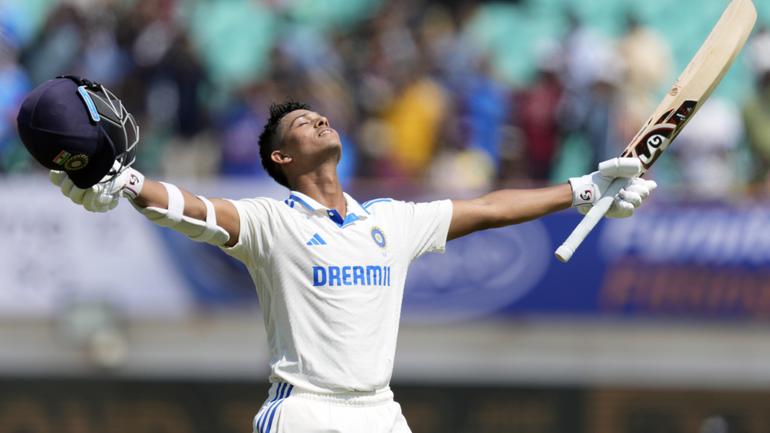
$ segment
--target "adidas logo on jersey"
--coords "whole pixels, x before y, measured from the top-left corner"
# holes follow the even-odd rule
[[[318,234],[317,233],[313,235],[313,236],[307,243],[306,241],[306,245],[310,246],[317,245],[326,245],[326,243],[322,237]]]

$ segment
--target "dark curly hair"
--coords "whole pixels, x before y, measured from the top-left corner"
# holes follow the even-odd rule
[[[267,123],[259,137],[259,150],[262,164],[264,168],[272,178],[280,184],[288,188],[291,188],[285,175],[277,164],[270,158],[273,151],[278,149],[280,145],[280,139],[278,129],[281,119],[293,111],[302,109],[309,110],[309,105],[294,101],[287,101],[282,103],[273,103],[270,107],[270,116]]]

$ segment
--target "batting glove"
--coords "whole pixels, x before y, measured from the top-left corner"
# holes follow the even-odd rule
[[[115,208],[119,201],[121,194],[132,199],[136,198],[140,192],[144,182],[144,176],[138,171],[132,168],[127,168],[112,179],[105,179],[90,188],[82,189],[74,185],[74,184],[64,171],[51,170],[49,174],[50,181],[61,189],[62,193],[75,203],[82,206],[87,210],[93,212],[106,212]]]
[[[611,183],[617,178],[625,178],[625,184],[615,197],[612,205],[606,216],[612,218],[623,218],[632,216],[636,210],[657,186],[653,180],[646,180],[638,177],[643,169],[640,161],[636,158],[613,158],[599,164],[599,170],[585,176],[568,179],[573,191],[573,201],[572,206],[577,208],[581,214],[586,214],[597,200],[603,196]]]

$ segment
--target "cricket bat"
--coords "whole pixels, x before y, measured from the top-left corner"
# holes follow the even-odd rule
[[[620,156],[638,158],[643,166],[643,172],[647,171],[667,148],[691,119],[717,86],[727,72],[749,37],[757,18],[757,12],[751,0],[732,0],[704,43],[651,116]],[[575,251],[610,208],[616,195],[623,186],[623,180],[617,180],[609,186],[603,197],[598,200],[565,241],[555,252],[556,258],[562,262],[568,262]]]

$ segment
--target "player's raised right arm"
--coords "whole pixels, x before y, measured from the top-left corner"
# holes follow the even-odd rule
[[[202,240],[216,245],[233,246],[239,238],[240,222],[238,211],[230,201],[222,199],[208,199],[202,196],[197,196],[181,188],[176,187],[181,194],[182,202],[182,215],[190,220],[189,233],[184,233],[195,240]],[[129,198],[134,206],[142,213],[152,219],[148,209],[170,209],[170,199],[175,193],[173,185],[145,179],[141,192],[133,199]],[[210,239],[195,239],[195,236],[206,236],[207,232],[211,234]],[[210,210],[214,212],[214,224],[219,227],[212,227],[212,219],[209,214]],[[154,211],[154,214],[162,219],[163,212]],[[202,226],[198,221],[204,223],[208,222],[208,226]],[[173,219],[169,218],[169,222],[173,222]],[[154,222],[158,222],[157,218]]]
[[[220,246],[233,246],[239,240],[240,226],[240,218],[237,210],[231,202],[221,199],[210,200],[202,196],[197,196],[172,184],[146,179],[139,171],[130,167],[110,181],[97,184],[88,189],[81,189],[74,185],[63,171],[51,171],[51,181],[61,189],[62,193],[91,212],[105,212],[114,208],[122,195],[126,196],[134,207],[146,217],[156,224],[176,230],[196,241],[205,242]]]

